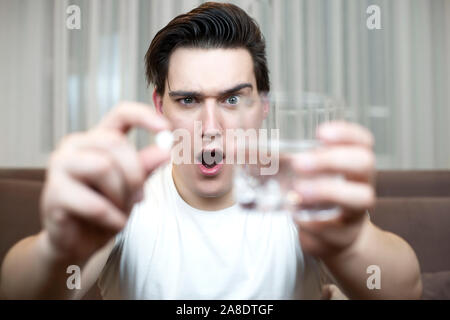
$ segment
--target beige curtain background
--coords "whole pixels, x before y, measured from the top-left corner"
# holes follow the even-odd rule
[[[450,167],[450,0],[237,0],[232,2],[238,4],[257,20],[266,36],[273,91],[309,91],[325,93],[344,100],[347,107],[347,118],[368,127],[376,137],[377,168],[425,169]],[[204,1],[182,0],[0,0],[0,167],[44,167],[49,154],[64,134],[90,128],[119,100],[151,101],[151,88],[146,87],[144,72],[144,55],[154,34],[176,15],[191,9]],[[374,4],[381,8],[381,30],[369,30],[366,25],[367,7]],[[68,5],[78,5],[81,10],[81,30],[69,30],[66,26]],[[147,133],[136,131],[130,137],[141,146],[148,142]]]

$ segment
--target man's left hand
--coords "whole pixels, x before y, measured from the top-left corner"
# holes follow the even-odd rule
[[[342,122],[333,122],[322,125],[318,130],[317,137],[325,146],[317,150],[296,155],[293,160],[292,165],[297,175],[295,186],[303,204],[313,204],[322,203],[333,204],[339,207],[340,213],[337,217],[324,221],[304,221],[295,219],[299,229],[300,242],[304,251],[318,258],[332,257],[352,247],[358,240],[364,225],[368,223],[367,210],[373,206],[375,201],[375,194],[373,186],[374,168],[373,138],[370,132],[357,124]],[[307,174],[337,174],[346,178],[340,181],[333,179],[319,179],[316,183],[307,180],[302,181],[301,176]]]

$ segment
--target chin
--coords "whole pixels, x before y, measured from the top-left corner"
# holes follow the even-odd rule
[[[231,185],[232,181],[228,181],[231,179],[224,179],[214,178],[212,179],[201,179],[197,183],[197,194],[203,197],[220,197],[226,194],[231,191]]]
[[[226,187],[222,186],[218,185],[218,186],[207,184],[203,184],[197,189],[197,193],[201,196],[207,198],[215,198],[220,197],[228,193],[231,189],[230,187],[224,188]]]
[[[223,166],[219,173],[211,176],[206,175],[199,170],[198,165],[189,164],[191,165],[180,165],[175,167],[183,184],[191,193],[204,198],[218,198],[223,196],[232,191],[233,177],[233,166],[227,164]]]

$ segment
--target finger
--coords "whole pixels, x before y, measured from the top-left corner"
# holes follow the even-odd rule
[[[374,140],[372,134],[368,130],[357,124],[344,122],[330,122],[322,125],[318,128],[317,137],[321,140],[326,144],[354,144],[364,146],[368,148],[373,148]]]
[[[157,146],[153,145],[139,151],[139,158],[142,165],[145,171],[146,176],[150,175],[155,169],[170,159],[171,154],[169,150],[162,149]]]
[[[152,110],[150,106],[144,104],[133,102],[123,102],[109,113],[103,119],[98,126],[98,128],[103,129],[114,130],[125,133],[133,127],[140,127],[152,131],[152,132],[164,130],[168,130],[170,126],[169,122],[163,117]]]
[[[113,237],[118,231],[98,226],[83,219],[73,214],[68,213],[61,209],[53,212],[51,222],[53,223],[46,223],[46,229],[57,242],[58,248],[62,254],[70,252],[76,257],[85,257],[87,253],[91,253],[96,251]]]
[[[365,181],[370,181],[373,175],[375,163],[375,158],[372,152],[368,149],[355,146],[341,146],[337,147],[324,148],[316,151],[295,154],[292,158],[292,166],[295,172],[299,174],[309,174],[330,173],[341,174],[345,176],[350,180]]]
[[[333,179],[323,178],[323,179],[299,181],[293,186],[301,198],[302,204],[309,205],[320,203],[334,204],[351,211],[363,211],[373,207],[375,200],[375,194],[373,189],[370,185],[363,183],[353,182],[337,179]]]
[[[88,137],[84,136],[83,138],[74,138],[70,143],[69,152],[78,152],[76,150],[87,150],[87,149],[100,151],[110,156],[114,163],[120,171],[125,182],[125,188],[122,190],[124,199],[128,199],[128,201],[133,201],[132,199],[138,199],[142,194],[142,187],[146,177],[144,169],[141,164],[136,150],[123,135],[111,131],[96,129],[88,133]]]
[[[121,230],[125,226],[127,218],[125,214],[117,209],[113,204],[108,201],[103,197],[87,186],[74,180],[63,174],[57,174],[53,173],[50,183],[54,183],[59,187],[53,189],[55,193],[55,199],[58,199],[58,203],[53,204],[76,217],[94,224],[100,227],[117,232]]]
[[[322,300],[330,300],[332,295],[332,292],[331,288],[329,284],[327,284],[322,286],[321,299]]]
[[[68,175],[93,187],[115,204],[118,208],[127,212],[129,208],[128,207],[127,199],[125,198],[126,190],[125,182],[120,171],[115,165],[113,160],[106,153],[90,150],[85,150],[68,157],[64,163],[64,168]]]

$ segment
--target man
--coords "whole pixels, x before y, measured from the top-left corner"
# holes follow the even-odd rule
[[[126,141],[125,133],[137,125],[153,132],[182,128],[195,137],[194,121],[202,121],[201,139],[223,135],[226,129],[237,127],[232,107],[240,99],[257,100],[261,93],[270,91],[264,40],[255,22],[242,9],[230,4],[206,3],[186,14],[176,17],[154,37],[146,56],[148,81],[155,85],[153,100],[157,112],[138,103],[123,103],[114,109],[91,131],[69,135],[52,155],[42,199],[42,232],[21,241],[10,250],[2,266],[1,289],[8,298],[80,298],[98,281],[104,298],[145,299],[270,299],[317,298],[321,295],[317,277],[319,265],[323,265],[349,298],[419,298],[422,291],[417,257],[407,243],[393,234],[380,230],[371,223],[366,211],[374,204],[372,136],[364,129],[354,124],[336,123],[321,127],[317,135],[327,147],[325,151],[299,156],[291,163],[298,173],[334,172],[346,176],[346,181],[338,185],[331,182],[312,189],[300,184],[296,191],[304,202],[315,203],[326,200],[341,207],[341,214],[335,219],[318,222],[293,221],[283,213],[252,213],[235,204],[232,189],[232,164],[167,164],[171,153],[155,145],[138,152]],[[254,103],[248,108],[246,118],[253,128],[259,128],[268,111],[267,105]],[[66,285],[68,265],[81,266],[81,290],[69,290]],[[371,265],[378,265],[381,271],[381,289],[368,290],[366,269]],[[191,151],[191,159],[216,150],[203,145],[201,155]],[[317,265],[311,256],[321,261]]]

